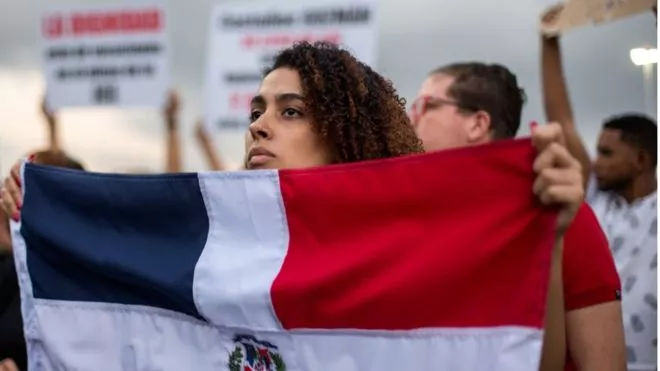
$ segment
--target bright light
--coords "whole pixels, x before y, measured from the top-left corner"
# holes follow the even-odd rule
[[[658,49],[652,48],[654,49],[636,48],[630,51],[630,56],[631,60],[635,65],[640,66],[659,63],[660,61],[660,54]]]

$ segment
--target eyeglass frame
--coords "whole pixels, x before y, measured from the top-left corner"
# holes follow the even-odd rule
[[[409,115],[413,124],[417,122],[425,113],[429,111],[428,107],[430,102],[434,102],[431,104],[433,105],[432,109],[440,108],[443,106],[453,106],[459,109],[475,113],[481,110],[480,109],[455,101],[431,95],[422,95],[414,100],[409,111]],[[422,102],[424,102],[423,108],[423,112],[418,112],[422,109],[415,108]]]

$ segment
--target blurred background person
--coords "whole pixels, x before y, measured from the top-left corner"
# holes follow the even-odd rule
[[[21,370],[27,370],[27,358],[20,304],[20,295],[17,275],[12,252],[8,221],[4,212],[0,219],[0,360],[12,360],[4,365],[9,371],[14,366]],[[41,105],[41,112],[46,123],[47,143],[45,150],[37,151],[30,155],[33,162],[43,165],[67,168],[85,171],[84,166],[78,161],[70,157],[63,151],[60,139],[59,125],[56,114],[48,108],[45,99]],[[181,172],[181,157],[178,126],[178,116],[180,104],[178,96],[173,90],[169,95],[163,114],[166,132],[165,151],[165,172]],[[8,191],[14,188],[6,184],[2,189],[3,201],[8,198]],[[18,220],[18,214],[14,212],[13,219]]]
[[[560,36],[541,36],[541,50],[544,105],[547,119],[561,123],[566,134],[567,149],[581,161],[587,192],[587,200],[596,214],[609,240],[610,245],[623,286],[623,317],[627,350],[628,369],[650,371],[657,370],[657,180],[656,176],[657,160],[657,126],[655,120],[641,114],[625,114],[612,116],[604,120],[596,148],[597,153],[593,164],[575,121],[562,66]],[[563,10],[563,6],[555,6],[543,15],[542,23],[552,24]]]
[[[20,371],[27,371],[27,357],[25,339],[23,333],[23,324],[21,314],[21,305],[17,274],[12,253],[11,241],[8,220],[4,214],[0,219],[0,360],[10,359]],[[32,156],[34,162],[43,165],[67,168],[77,170],[85,170],[80,163],[72,159],[60,150],[50,148],[46,150],[36,152]],[[4,203],[9,197],[6,183],[2,190],[2,197]],[[52,120],[53,116],[49,114],[47,118],[49,127],[56,127],[55,120]],[[14,213],[13,218],[17,219],[18,215]],[[55,136],[49,135],[52,140]]]
[[[182,166],[181,135],[179,131],[179,115],[181,103],[178,93],[174,90],[169,92],[165,106],[162,111],[162,117],[165,129],[165,140],[164,144],[165,152],[164,171],[172,173],[181,172]],[[50,110],[47,106],[45,98],[41,105],[41,112],[47,125],[47,146],[48,152],[44,152],[43,156],[49,156],[59,152],[64,152],[61,142],[60,125],[56,113]],[[65,154],[72,168],[84,169],[81,163]],[[124,171],[131,173],[143,173],[147,171],[140,169],[140,165],[136,167],[129,168]]]
[[[20,296],[18,288],[18,281],[12,254],[11,241],[8,219],[5,213],[0,214],[0,360],[7,359],[13,359],[19,366],[21,370],[27,370],[27,360],[26,347],[23,332],[23,326],[21,317]]]

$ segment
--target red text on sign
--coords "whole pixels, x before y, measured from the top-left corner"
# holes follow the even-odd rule
[[[133,33],[138,32],[142,33],[160,31],[162,27],[162,12],[158,9],[146,9],[142,10],[123,10],[117,11],[95,12],[75,13],[68,16],[54,15],[46,17],[43,21],[43,35],[48,38],[54,38],[66,36],[103,35],[117,33]]]
[[[251,106],[251,101],[254,96],[254,93],[247,93],[235,92],[229,95],[229,109],[233,111],[241,111],[246,112],[246,117],[249,113]]]
[[[337,44],[341,44],[342,38],[340,32],[327,32],[329,33],[317,34],[307,33],[298,35],[286,34],[262,35],[245,35],[241,40],[241,44],[245,49],[271,47],[279,48],[288,46],[297,42],[308,41],[306,42],[325,41]]]
[[[63,18],[58,15],[56,16],[52,16],[44,18],[42,22],[42,31],[44,36],[50,38],[54,38],[62,36],[63,32]]]

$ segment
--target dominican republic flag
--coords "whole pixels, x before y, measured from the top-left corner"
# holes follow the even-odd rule
[[[556,212],[539,207],[532,193],[534,151],[528,138],[468,149],[379,161],[304,170],[228,172],[135,176],[99,174],[25,164],[23,170],[24,203],[21,222],[12,224],[15,256],[20,283],[30,370],[103,371],[163,370],[180,371],[283,371],[448,370],[533,371],[540,363],[545,305]]]

